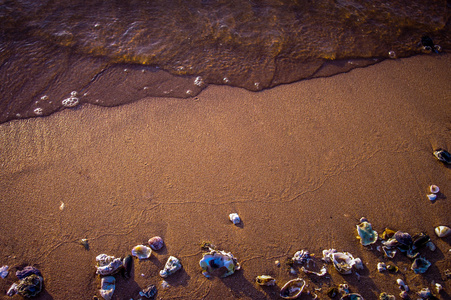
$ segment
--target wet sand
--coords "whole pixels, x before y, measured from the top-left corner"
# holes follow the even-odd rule
[[[0,265],[18,266],[28,264],[37,266],[44,275],[45,291],[36,299],[90,299],[98,293],[100,281],[95,274],[95,257],[102,253],[124,258],[133,247],[158,234],[164,238],[165,247],[146,261],[135,261],[132,279],[126,280],[118,275],[114,299],[138,299],[139,290],[149,284],[158,285],[158,299],[277,299],[281,285],[295,276],[290,274],[283,262],[298,250],[306,249],[320,258],[323,249],[335,248],[361,258],[366,268],[358,274],[341,275],[328,264],[328,277],[322,278],[300,274],[320,299],[327,299],[325,293],[330,286],[346,283],[366,299],[375,299],[384,291],[399,296],[396,278],[403,278],[414,293],[434,281],[443,285],[442,300],[451,295],[451,283],[443,273],[451,267],[450,237],[440,240],[433,232],[434,225],[451,225],[451,169],[437,161],[431,153],[436,147],[451,150],[451,55],[440,55],[385,61],[376,65],[327,78],[320,78],[282,86],[256,93],[237,88],[211,86],[193,99],[151,98],[118,107],[106,108],[89,105],[63,111],[47,117],[15,121],[0,125],[1,164]],[[356,237],[355,226],[364,215],[379,233],[386,227],[411,233],[426,232],[437,246],[435,253],[424,249],[421,254],[433,263],[425,275],[416,275],[410,269],[410,259],[398,253],[392,262],[400,268],[399,274],[377,273],[376,266],[379,261],[390,262],[374,247],[362,247]],[[219,249],[232,252],[243,268],[230,277],[207,279],[202,275],[198,263],[203,254],[199,244],[208,240]],[[163,290],[158,273],[170,255],[178,257],[184,268],[166,280],[171,286]],[[255,275],[271,275],[277,279],[277,287],[262,288],[254,283]],[[425,197],[430,184],[437,184],[441,190],[438,200],[432,203]],[[6,279],[0,279],[0,299],[16,278],[13,271]],[[233,226],[227,217],[236,211],[243,221],[240,226]],[[89,251],[78,242],[83,238],[89,239]],[[275,260],[281,260],[282,266],[276,267]]]

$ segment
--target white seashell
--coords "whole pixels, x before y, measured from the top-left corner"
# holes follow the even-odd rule
[[[241,221],[239,215],[236,213],[231,213],[230,215],[229,213],[229,218],[231,222],[235,225],[240,223]]]
[[[428,194],[427,196],[430,201],[432,201],[436,200],[437,196],[436,194]]]
[[[167,261],[165,265],[163,270],[161,270],[159,274],[160,274],[161,277],[165,278],[179,270],[182,266],[180,260],[177,258],[173,256],[170,256]]]
[[[378,272],[381,272],[386,271],[386,264],[384,262],[380,262],[377,264],[377,268]]]
[[[446,226],[439,226],[435,228],[435,232],[438,237],[443,238],[449,236],[451,233],[451,228],[450,228]]]
[[[434,194],[438,193],[440,189],[439,188],[439,187],[435,185],[431,185],[430,188],[430,192]]]
[[[146,259],[150,257],[152,252],[151,248],[148,247],[143,245],[138,245],[134,247],[131,252],[133,256],[134,256],[141,260],[142,259]]]
[[[405,291],[401,291],[399,295],[401,299],[409,299],[409,296],[407,292]]]
[[[8,272],[9,266],[7,265],[3,266],[0,269],[0,277],[2,278],[6,278],[8,276],[9,270]]]
[[[111,300],[115,289],[115,280],[114,276],[106,276],[101,278],[101,284],[100,295],[106,300]]]
[[[397,281],[398,286],[399,284],[400,289],[405,291],[407,292],[409,291],[409,287],[406,285],[402,279],[398,278]]]

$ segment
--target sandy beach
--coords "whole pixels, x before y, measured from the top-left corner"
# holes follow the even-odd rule
[[[34,265],[43,273],[45,289],[36,299],[90,299],[99,294],[100,280],[95,273],[95,257],[102,253],[122,258],[129,254],[133,246],[144,243],[155,234],[164,238],[165,247],[144,261],[135,260],[131,279],[117,275],[114,299],[139,299],[138,292],[151,283],[158,287],[157,299],[279,299],[280,287],[291,278],[302,277],[309,283],[302,299],[328,299],[326,292],[332,286],[345,283],[366,299],[377,299],[381,292],[400,295],[396,279],[401,278],[409,285],[411,298],[416,299],[415,293],[425,287],[433,288],[433,282],[440,283],[444,289],[437,297],[445,299],[451,296],[451,282],[443,273],[451,268],[451,237],[440,239],[434,233],[434,226],[451,224],[451,168],[436,160],[432,153],[437,148],[451,149],[451,55],[443,54],[384,61],[375,65],[327,78],[312,79],[257,92],[223,86],[210,86],[193,99],[149,98],[126,105],[108,108],[85,104],[74,109],[66,109],[51,116],[12,121],[0,125],[0,205],[0,265],[9,265],[13,270],[6,279],[0,279],[0,299],[13,299],[4,294],[16,279],[14,266]],[[416,274],[410,270],[411,260],[399,252],[394,259],[387,259],[373,246],[363,247],[356,238],[356,227],[361,217],[366,217],[380,234],[386,227],[412,234],[426,232],[437,247],[434,252],[424,249],[420,253],[433,264],[425,274]],[[331,248],[349,252],[363,261],[364,270],[341,276],[329,263],[327,277],[289,273],[284,261],[299,250],[306,249],[320,261],[322,250]],[[226,278],[205,279],[199,266],[203,251],[199,245],[205,241],[233,254],[241,264],[241,270]],[[163,289],[159,273],[170,255],[180,258],[183,268],[166,279],[170,286]],[[261,287],[255,284],[255,276],[264,274],[273,276],[278,284],[273,287]],[[399,266],[399,273],[377,272],[376,264],[382,261]],[[425,196],[431,184],[440,186],[440,195],[434,203]],[[227,217],[233,211],[240,215],[242,223],[235,227]],[[85,237],[90,242],[88,251],[79,242]]]

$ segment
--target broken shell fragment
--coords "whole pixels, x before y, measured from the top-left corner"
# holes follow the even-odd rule
[[[3,266],[0,269],[0,277],[4,279],[5,278],[8,276],[9,270],[8,272],[9,266],[7,265]]]
[[[180,260],[173,256],[170,256],[167,261],[163,270],[160,271],[160,276],[164,278],[168,277],[168,276],[173,274],[180,269],[181,269],[182,266]]]
[[[354,258],[353,257],[350,253],[344,252],[336,252],[331,254],[331,259],[335,268],[339,273],[344,274],[351,274],[352,272],[352,267],[354,266],[355,262]]]
[[[143,245],[138,245],[134,247],[133,248],[131,251],[132,255],[136,257],[141,260],[142,259],[146,259],[150,257],[152,252],[151,248],[148,247]]]
[[[231,213],[230,215],[229,213],[229,218],[231,222],[235,225],[239,224],[241,221],[239,215],[236,213]]]
[[[300,278],[296,278],[289,281],[281,288],[280,295],[283,299],[294,299],[298,298],[301,294],[305,286],[305,282],[304,280]]]
[[[386,294],[388,293],[384,292],[379,295],[379,300],[394,300],[396,299],[394,295]]]
[[[199,262],[200,266],[203,271],[203,275],[208,278],[213,274],[222,277],[226,277],[233,274],[235,271],[240,269],[240,265],[237,260],[230,252],[221,251],[210,249],[210,252],[203,254],[203,258]]]
[[[433,201],[437,199],[437,195],[435,194],[428,194],[427,196],[430,201]]]
[[[256,282],[258,285],[265,286],[271,286],[275,285],[276,282],[274,278],[268,275],[261,275],[256,277]]]
[[[425,273],[427,270],[431,265],[431,263],[427,260],[423,258],[420,257],[415,259],[411,266],[411,269],[417,274],[421,273]]]
[[[373,230],[371,225],[368,221],[364,221],[362,222],[356,226],[357,228],[358,238],[359,238],[362,245],[365,246],[375,243],[377,240],[378,236],[377,232]]]
[[[111,300],[115,290],[115,280],[114,276],[106,276],[101,278],[101,284],[100,295],[106,300]]]
[[[432,294],[429,288],[426,288],[428,287],[422,289],[417,293],[421,298],[426,299],[424,298],[428,298],[433,295]]]
[[[154,285],[149,285],[149,286],[145,288],[141,291],[140,290],[139,295],[143,297],[150,298],[154,297],[157,293],[157,287]]]
[[[449,236],[451,233],[451,228],[450,228],[447,226],[438,226],[435,228],[435,232],[438,237],[443,238]]]
[[[160,250],[164,245],[164,241],[163,240],[160,236],[156,236],[151,238],[148,240],[148,243],[151,248],[156,251]]]
[[[319,272],[312,271],[307,269],[303,266],[302,268],[301,266],[301,269],[304,273],[309,274],[313,274],[318,276],[321,277],[327,274],[327,270],[326,266],[323,266],[320,270]]]
[[[386,257],[390,258],[394,258],[394,255],[395,257],[397,251],[395,250],[397,249],[385,246],[382,246],[382,249]]]
[[[382,272],[386,270],[386,264],[384,262],[380,262],[377,264],[377,268],[378,272]]]
[[[307,262],[312,258],[307,250],[300,250],[295,253],[292,259],[293,262],[297,264],[301,264],[301,265]]]
[[[430,185],[430,192],[434,194],[437,194],[439,191],[440,190],[438,186],[436,185]]]
[[[101,254],[96,257],[97,265],[96,267],[97,269],[96,273],[103,276],[108,275],[112,275],[118,272],[122,267],[123,266],[121,258],[116,258],[113,256],[109,256],[105,254]]]
[[[399,286],[400,289],[408,292],[409,290],[409,288],[402,279],[398,278],[397,281],[396,281]]]

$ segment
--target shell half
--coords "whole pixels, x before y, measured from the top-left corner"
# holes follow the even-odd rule
[[[305,286],[305,281],[301,278],[297,278],[289,281],[281,288],[280,295],[283,299],[294,299],[298,298],[301,294]]]

